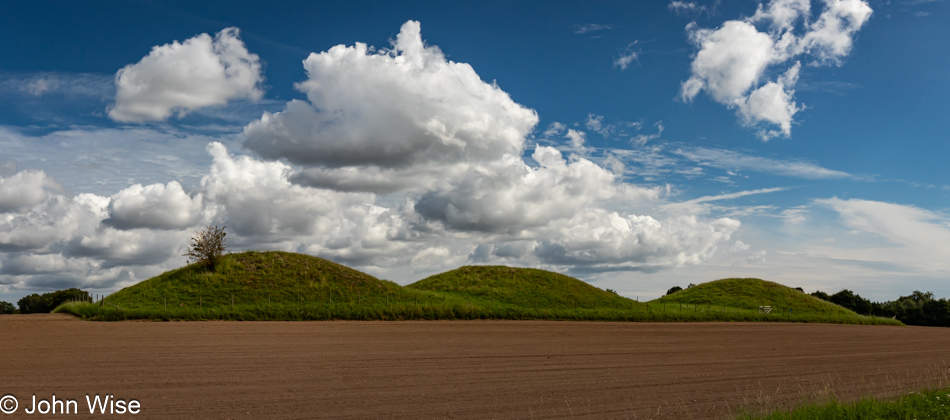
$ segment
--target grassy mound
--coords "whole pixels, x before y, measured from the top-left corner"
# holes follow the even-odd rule
[[[417,299],[418,292],[405,289],[393,282],[380,280],[370,275],[324,259],[307,255],[283,252],[249,252],[226,255],[213,271],[195,264],[170,271],[121,290],[107,297],[103,303],[65,307],[60,310],[89,318],[118,316],[124,319],[147,318],[170,319],[317,319],[325,318],[317,309],[324,309],[328,312],[352,304],[362,307],[384,307],[389,303],[404,302]]]
[[[631,308],[638,304],[632,300],[600,289],[580,280],[561,274],[538,269],[520,268],[501,266],[466,266],[458,269],[435,275],[406,286],[406,288],[441,293],[480,303],[494,302],[503,305],[511,305],[526,308],[552,308],[556,306],[563,308]]]
[[[367,320],[442,319],[534,319],[624,321],[747,321],[869,323],[900,323],[887,319],[845,316],[835,313],[798,311],[793,316],[763,315],[752,309],[761,304],[784,305],[772,297],[782,295],[774,291],[761,295],[759,289],[743,285],[741,294],[730,288],[714,293],[721,281],[706,284],[663,298],[664,303],[640,303],[597,288],[577,279],[544,270],[490,266],[469,266],[432,276],[405,287],[317,257],[283,252],[244,252],[226,256],[213,271],[196,264],[170,271],[119,291],[96,303],[75,302],[58,307],[55,311],[95,320],[149,319],[154,320],[319,320],[342,319]],[[728,300],[728,293],[747,297],[739,300]],[[815,299],[788,288],[799,298]],[[713,296],[718,296],[716,306],[710,306]]]
[[[756,309],[760,306],[771,306],[775,308],[798,310],[805,312],[823,313],[841,315],[856,315],[856,313],[837,305],[817,298],[792,288],[774,282],[751,278],[730,278],[703,283],[668,295],[658,300],[662,302],[692,304],[708,304],[746,309]]]
[[[257,252],[251,251],[226,256],[213,272],[201,266],[194,264],[168,272],[115,293],[112,297],[121,303],[131,298],[133,306],[136,298],[145,303],[161,297],[172,299],[175,304],[199,305],[199,298],[210,303],[229,301],[232,295],[241,302],[263,301],[267,300],[285,302],[337,297],[343,300],[354,298],[379,299],[389,295],[398,295],[406,293],[400,286],[392,282],[379,280],[367,274],[327,260],[307,255],[283,252]]]
[[[864,316],[832,303],[817,298],[797,290],[774,282],[751,278],[731,278],[704,283],[676,292],[653,301],[651,303],[682,306],[710,310],[717,307],[724,311],[758,311],[759,306],[771,306],[773,312],[788,317],[800,318],[806,321],[813,318],[817,322],[880,323],[888,323],[889,319]]]

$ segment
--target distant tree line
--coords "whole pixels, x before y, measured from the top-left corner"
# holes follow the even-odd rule
[[[18,301],[19,313],[23,314],[36,313],[48,313],[61,304],[73,300],[88,300],[89,296],[88,292],[75,288],[71,288],[43,294],[32,294],[24,297]]]
[[[673,286],[670,290],[669,288],[665,295],[669,295],[679,291],[684,290],[682,287],[678,286]],[[692,283],[688,283],[687,289],[691,288],[696,286],[696,285]]]
[[[5,301],[0,301],[0,314],[12,314],[16,313],[17,309],[13,304]]]
[[[902,296],[896,300],[884,302],[872,302],[846,288],[832,295],[818,290],[811,295],[849,309],[860,314],[887,317],[893,317],[908,325],[950,327],[950,302],[947,298],[936,299],[933,293],[916,291],[907,296]]]

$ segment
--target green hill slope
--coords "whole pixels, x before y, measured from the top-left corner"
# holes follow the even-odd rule
[[[580,280],[561,274],[538,269],[516,268],[501,266],[465,266],[458,269],[434,275],[407,286],[408,289],[435,292],[484,303],[490,301],[527,308],[552,308],[556,306],[563,309],[576,307],[581,308],[630,308],[639,304],[629,299],[600,289]]]
[[[889,319],[854,316],[852,312],[777,284],[753,279],[730,279],[707,283],[661,298],[665,304],[636,302],[570,277],[549,271],[498,266],[469,266],[432,276],[404,287],[320,258],[285,252],[244,252],[225,256],[213,272],[195,264],[167,272],[116,292],[95,303],[69,302],[54,310],[93,320],[149,319],[154,320],[290,320],[527,319],[621,321],[753,321],[900,324]],[[761,315],[755,310],[760,304],[793,309],[794,313]]]
[[[106,298],[105,302],[90,306],[80,306],[88,313],[77,314],[92,318],[102,311],[94,311],[89,308],[113,309],[124,318],[195,319],[319,319],[324,316],[319,312],[364,307],[384,307],[389,303],[417,300],[420,292],[406,289],[392,282],[380,280],[370,275],[321,258],[300,254],[274,251],[268,252],[251,251],[226,255],[213,272],[195,264],[172,270],[114,293]],[[67,308],[67,312],[75,312],[79,310]],[[296,316],[287,311],[298,311]]]
[[[822,300],[792,288],[774,282],[751,278],[730,278],[703,283],[693,287],[676,292],[658,299],[652,302],[680,303],[695,305],[709,305],[752,310],[756,309],[760,306],[771,306],[777,310],[786,310],[790,309],[795,313],[811,313],[838,316],[858,316],[856,313],[834,304]]]
[[[233,294],[243,302],[266,300],[269,294],[271,302],[291,302],[303,300],[328,300],[334,295],[343,300],[362,298],[370,299],[406,293],[400,286],[392,282],[380,280],[363,272],[320,258],[307,255],[277,251],[265,252],[251,251],[227,255],[213,273],[203,267],[193,264],[158,276],[117,292],[112,296],[119,301],[125,301],[127,297],[144,299],[164,296],[175,296],[178,301],[197,304],[197,298],[202,294],[211,301],[218,300]]]

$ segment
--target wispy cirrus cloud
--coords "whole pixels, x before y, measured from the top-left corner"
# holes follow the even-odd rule
[[[771,212],[775,210],[774,206],[767,205],[741,206],[727,206],[712,204],[714,202],[734,200],[744,197],[763,194],[768,194],[786,191],[792,189],[787,187],[774,187],[772,188],[765,188],[704,196],[680,202],[673,202],[663,205],[664,210],[674,213],[699,214],[716,212],[718,214],[722,214],[728,217],[746,217],[755,214],[763,214]]]
[[[733,171],[752,171],[813,180],[818,179],[861,179],[861,177],[841,171],[825,168],[819,165],[806,161],[782,160],[744,154],[739,152],[729,150],[700,147],[693,148],[680,148],[673,151],[674,154],[681,156],[700,165],[718,168]]]
[[[701,5],[696,2],[690,1],[684,1],[674,0],[669,3],[668,8],[678,15],[695,14],[705,13],[709,15],[710,11],[705,5]]]
[[[579,24],[574,26],[574,34],[585,34],[613,29],[613,25],[605,24],[587,23],[585,24]]]
[[[950,218],[942,214],[912,206],[871,200],[831,198],[816,200],[816,204],[830,208],[838,213],[846,225],[854,229],[880,236],[892,244],[907,248],[913,248],[918,252],[926,252],[938,255],[946,255],[950,248]]]
[[[567,128],[572,124],[552,123],[536,141],[555,147],[563,151],[571,151],[582,145],[586,157],[612,169],[616,173],[651,181],[666,177],[669,182],[675,174],[687,179],[703,177],[709,180],[735,185],[734,179],[742,172],[755,172],[809,180],[833,179],[867,181],[875,178],[869,175],[855,174],[828,168],[807,160],[771,158],[728,149],[696,146],[678,142],[663,141],[661,137],[666,128],[662,120],[653,123],[654,133],[642,132],[645,126],[642,121],[611,121],[602,115],[589,113],[583,125],[590,132]],[[624,141],[636,147],[618,147],[609,143],[587,141],[587,135],[600,134],[605,140]],[[708,173],[709,168],[723,170],[722,174]],[[566,145],[563,139],[571,140]]]
[[[945,257],[950,250],[950,219],[944,214],[910,205],[863,199],[842,199],[834,197],[825,199],[818,199],[806,206],[786,210],[785,215],[793,226],[785,225],[786,233],[775,246],[783,251],[771,253],[790,263],[782,270],[804,273],[808,271],[794,266],[821,267],[823,282],[833,282],[837,278],[849,278],[861,281],[884,283],[905,279],[939,293],[946,293],[946,278],[950,271],[950,265]],[[864,287],[874,291],[874,283]]]
[[[114,94],[113,76],[105,74],[85,73],[37,72],[38,73],[0,74],[0,91],[5,95],[14,95],[38,98],[46,96],[81,97],[87,100],[91,98],[104,99]]]
[[[820,92],[833,93],[841,95],[849,91],[863,88],[861,84],[839,81],[803,81],[798,83],[796,87],[798,91],[805,91]]]
[[[40,168],[60,182],[66,190],[76,193],[112,194],[133,184],[166,183],[171,180],[178,180],[186,189],[196,185],[212,160],[205,150],[207,143],[214,141],[237,146],[237,133],[197,133],[166,126],[101,128],[80,126],[34,135],[15,127],[0,126],[0,160],[8,160],[15,169]]]
[[[690,200],[685,201],[684,203],[696,204],[714,201],[728,200],[753,195],[764,194],[789,190],[789,188],[785,187],[776,187],[772,188],[767,188],[743,191],[709,196],[705,196]]]
[[[640,43],[637,41],[628,44],[625,48],[621,49],[618,55],[613,61],[614,67],[618,67],[622,70],[626,70],[628,66],[637,61],[639,58],[640,51],[636,46]]]

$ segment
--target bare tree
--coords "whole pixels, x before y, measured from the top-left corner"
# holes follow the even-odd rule
[[[213,226],[207,226],[206,228],[195,231],[187,252],[182,256],[187,256],[189,263],[196,262],[206,266],[213,271],[223,255],[227,253],[227,246],[225,242],[225,231],[226,226],[221,227]]]

